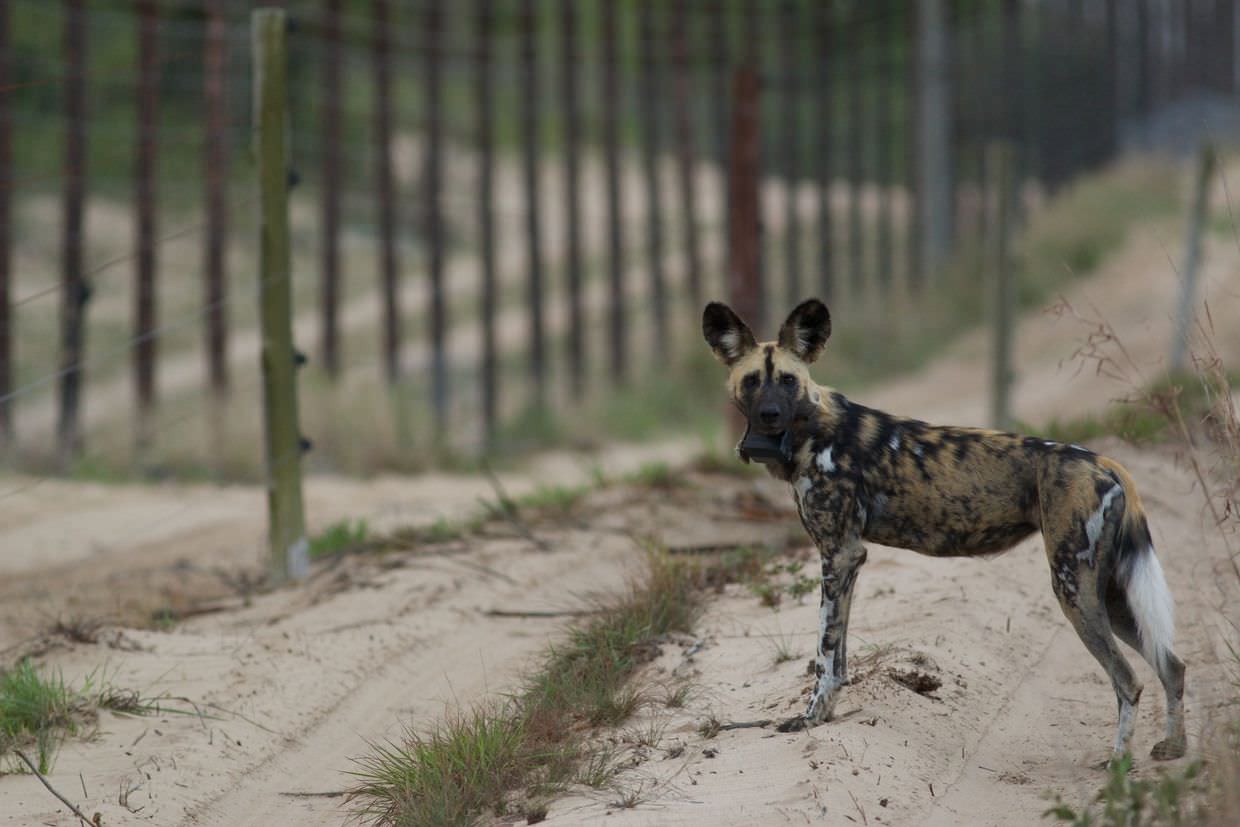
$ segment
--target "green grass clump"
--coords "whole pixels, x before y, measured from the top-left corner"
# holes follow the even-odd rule
[[[1195,761],[1177,772],[1161,773],[1154,779],[1138,778],[1131,774],[1132,755],[1125,755],[1110,764],[1106,784],[1096,795],[1091,805],[1078,810],[1056,795],[1056,804],[1043,814],[1074,827],[1183,827],[1208,823],[1202,804],[1201,764]]]
[[[604,787],[618,766],[612,755],[586,741],[589,727],[618,724],[635,711],[645,699],[626,682],[636,669],[655,654],[658,639],[669,632],[689,630],[701,607],[699,568],[653,554],[645,577],[614,602],[601,606],[588,622],[573,629],[564,643],[551,647],[538,670],[514,696],[449,718],[426,734],[407,732],[401,743],[375,746],[373,753],[359,761],[359,783],[351,792],[356,815],[375,824],[451,826],[473,824],[487,811],[502,815],[521,809],[520,801],[534,802],[534,810],[545,810],[546,796],[574,782]]]
[[[515,506],[520,512],[529,510],[562,514],[569,512],[591,491],[591,487],[587,485],[570,486],[560,485],[541,485],[533,491],[516,499]]]
[[[37,765],[40,773],[49,773],[57,749],[64,738],[77,732],[82,705],[80,698],[66,686],[62,676],[41,673],[27,658],[0,675],[0,756],[31,745],[37,748],[38,756]]]
[[[347,553],[364,550],[372,544],[369,529],[365,519],[352,520],[344,519],[330,525],[319,534],[310,540],[310,558],[316,559],[331,555]]]
[[[1081,443],[1104,436],[1118,436],[1133,443],[1146,443],[1177,436],[1172,430],[1181,417],[1189,428],[1202,423],[1210,416],[1220,395],[1226,396],[1225,389],[1213,387],[1202,377],[1190,374],[1164,376],[1128,400],[1116,402],[1100,414],[1092,414],[1069,420],[1052,420],[1046,427],[1039,429],[1023,426],[1019,430],[1037,433],[1049,439],[1070,443]],[[1227,375],[1223,380],[1234,387],[1235,379]]]

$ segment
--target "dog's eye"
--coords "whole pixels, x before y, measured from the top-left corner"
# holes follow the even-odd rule
[[[759,379],[757,375],[752,373],[745,376],[742,381],[742,387],[746,389],[751,390],[757,387],[759,383]]]
[[[795,375],[789,374],[782,374],[780,379],[781,384],[785,387],[790,388],[797,386],[797,379]]]

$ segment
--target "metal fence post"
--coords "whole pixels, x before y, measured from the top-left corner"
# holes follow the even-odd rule
[[[1171,353],[1170,368],[1174,373],[1186,368],[1191,323],[1194,315],[1194,306],[1201,265],[1201,242],[1207,216],[1209,189],[1216,162],[1216,156],[1212,145],[1204,144],[1198,151],[1193,197],[1187,220],[1185,242],[1185,258],[1183,266],[1181,290],[1178,303]]]
[[[1012,144],[1005,141],[997,141],[988,146],[986,156],[987,178],[994,183],[995,195],[995,218],[987,224],[994,232],[992,269],[994,273],[993,306],[992,394],[991,407],[993,426],[1005,430],[1011,426],[1010,395],[1013,374],[1012,363],[1012,341],[1014,333],[1016,289],[1011,265],[1010,248],[1014,201],[1014,154]]]
[[[137,5],[139,28],[138,34],[139,68],[137,119],[137,140],[135,150],[136,261],[134,374],[137,409],[135,421],[135,448],[139,458],[150,448],[153,410],[155,403],[155,368],[157,351],[156,326],[156,180],[158,87],[157,83],[158,13],[154,0],[142,0]]]
[[[304,577],[309,570],[308,543],[305,535],[300,460],[302,445],[299,426],[294,356],[292,341],[288,192],[289,177],[286,84],[287,55],[285,47],[286,17],[283,9],[263,8],[252,12],[255,146],[258,161],[260,258],[259,292],[265,436],[269,513],[269,577],[273,585]]]
[[[12,340],[10,280],[12,259],[11,254],[10,212],[12,187],[11,120],[12,95],[0,94],[0,462],[13,446],[14,435],[13,406],[8,396],[12,390]],[[11,53],[9,49],[10,11],[6,4],[0,7],[0,89],[11,83]]]
[[[67,64],[64,92],[66,128],[62,242],[62,290],[59,407],[57,428],[59,465],[64,469],[68,467],[81,451],[79,410],[85,343],[85,309],[89,294],[89,286],[84,275],[82,258],[85,232],[84,195],[86,172],[86,151],[85,82],[86,62],[85,13],[83,0],[65,0],[64,48]]]

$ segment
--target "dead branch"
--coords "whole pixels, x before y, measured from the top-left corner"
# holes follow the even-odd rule
[[[92,827],[100,822],[87,819],[81,810],[53,787],[47,779],[21,750],[15,750],[15,754],[25,763],[33,775],[42,783],[44,787],[71,810],[86,827]]]

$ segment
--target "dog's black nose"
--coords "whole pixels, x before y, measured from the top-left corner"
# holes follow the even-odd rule
[[[762,407],[759,411],[759,418],[763,425],[772,425],[778,420],[779,414],[779,408],[774,405],[769,405]]]

